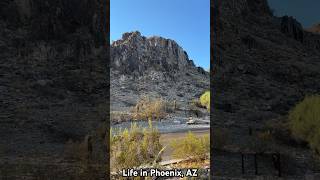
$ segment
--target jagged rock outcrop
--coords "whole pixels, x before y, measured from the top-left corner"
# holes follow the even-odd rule
[[[111,66],[112,70],[114,70],[129,74],[139,73],[142,74],[146,73],[151,70],[160,71],[169,73],[173,74],[188,69],[195,69],[193,61],[188,58],[188,54],[174,41],[160,37],[152,37],[148,38],[141,36],[140,32],[124,33],[122,39],[112,43],[111,56],[112,57]]]
[[[281,18],[281,31],[291,37],[298,41],[303,42],[304,38],[304,31],[302,26],[297,20],[292,17],[285,16]]]
[[[197,98],[204,90],[209,89],[209,74],[200,67],[196,67],[191,59],[189,59],[188,55],[175,41],[161,37],[154,36],[152,37],[144,37],[137,31],[134,32],[124,33],[121,39],[111,43],[111,108],[123,108],[135,104],[139,97],[143,95],[157,96],[164,98],[184,100],[187,104],[187,100]],[[125,92],[121,92],[121,88],[126,91]]]

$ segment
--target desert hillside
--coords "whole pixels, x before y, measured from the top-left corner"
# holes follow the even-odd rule
[[[215,95],[211,122],[214,128],[227,128],[230,132],[230,145],[234,147],[232,152],[239,152],[237,148],[249,149],[251,134],[260,133],[272,119],[281,124],[291,109],[308,94],[318,94],[320,90],[320,45],[320,35],[305,31],[299,22],[291,16],[275,17],[271,11],[266,0],[242,0],[236,1],[226,0],[217,1],[212,10],[217,14],[217,24],[215,34],[217,40],[213,55],[214,72],[210,79]],[[308,171],[316,171],[312,165],[312,154],[307,148],[303,149],[293,145],[285,146],[281,142],[277,147],[286,149],[284,154],[289,158],[283,161],[284,170],[283,174],[290,175],[303,175]],[[241,176],[241,161],[236,158],[240,154],[227,152],[216,157],[216,165],[213,171],[224,175]],[[261,160],[260,165],[264,171],[260,173],[276,174],[273,168],[269,168],[268,161]]]
[[[91,1],[82,0],[78,1],[25,0],[17,0],[13,1],[0,1],[0,67],[1,71],[0,80],[0,106],[1,110],[0,119],[0,179],[44,179],[40,176],[50,176],[57,179],[69,178],[79,174],[70,161],[64,159],[65,144],[69,141],[82,141],[87,134],[97,129],[106,118],[105,111],[102,107],[107,107],[107,77],[106,73],[107,51],[104,47],[106,40],[103,30],[104,12],[102,1],[97,0]]]

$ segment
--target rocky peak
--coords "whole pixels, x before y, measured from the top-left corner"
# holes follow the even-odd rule
[[[144,37],[142,37],[140,32],[138,31],[134,31],[132,32],[127,32],[122,35],[122,38],[113,42],[112,42],[111,46],[115,46],[114,47],[123,45],[126,46],[132,46],[143,43],[140,41],[143,41]]]
[[[200,68],[196,68],[192,60],[190,60],[187,53],[173,40],[157,36],[147,37],[142,36],[140,32],[136,31],[124,33],[121,39],[113,42],[111,46],[111,68],[115,71],[119,71],[126,74],[136,73],[141,74],[145,74],[152,70],[163,72],[175,73],[182,70],[194,70]]]
[[[142,96],[159,97],[170,100],[177,100],[183,107],[194,98],[200,96],[203,91],[209,89],[209,73],[204,70],[200,67],[196,67],[191,59],[189,59],[188,54],[173,40],[158,36],[144,37],[139,31],[128,32],[123,34],[121,39],[112,42],[110,52],[111,72],[110,74],[111,110],[126,110],[137,103]]]
[[[125,40],[132,39],[133,38],[137,38],[141,37],[141,33],[138,31],[134,31],[132,32],[127,32],[122,35],[122,39]]]
[[[281,31],[291,37],[298,41],[303,42],[304,38],[304,31],[302,26],[295,18],[287,16],[285,16],[281,18]]]

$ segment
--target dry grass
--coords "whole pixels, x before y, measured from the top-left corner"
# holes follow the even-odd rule
[[[133,114],[132,119],[137,120],[158,120],[163,118],[167,115],[167,111],[168,107],[166,101],[165,101],[162,99],[161,98],[153,99],[149,97],[144,97],[140,99],[136,105],[132,110]]]
[[[186,135],[183,139],[177,140],[173,140],[171,144],[172,150],[173,148],[172,156],[176,158],[189,158],[194,160],[197,161],[208,159],[208,155],[210,152],[210,139],[209,134],[204,135],[200,137],[197,137],[194,133],[190,132],[186,134]]]
[[[150,164],[161,159],[161,156],[158,156],[159,152],[161,152],[162,146],[159,141],[160,137],[159,133],[156,129],[152,127],[152,124],[150,120],[148,128],[143,129],[133,124],[130,129],[126,129],[123,131],[114,132],[110,131],[110,144],[111,150],[110,152],[112,169],[118,171],[124,168],[130,168],[137,167],[143,164]]]

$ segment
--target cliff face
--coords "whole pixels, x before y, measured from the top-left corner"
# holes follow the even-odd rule
[[[6,0],[0,2],[0,66],[1,70],[0,87],[1,91],[0,98],[1,105],[0,136],[0,148],[5,150],[0,152],[0,157],[20,156],[24,157],[41,156],[48,153],[50,157],[61,152],[64,143],[70,139],[79,140],[98,126],[105,117],[98,109],[100,105],[106,105],[106,93],[107,85],[106,68],[107,56],[103,47],[105,40],[103,29],[103,1],[73,0]]]
[[[113,41],[111,54],[112,60],[111,67],[113,70],[117,70],[121,72],[131,74],[136,73],[145,74],[148,70],[152,70],[167,72],[172,74],[181,71],[191,68],[195,68],[192,60],[189,60],[187,53],[174,41],[160,37],[152,37],[148,38],[141,36],[140,32],[124,33],[122,39],[114,42]]]
[[[157,96],[164,98],[184,100],[196,98],[200,94],[206,89],[209,89],[209,74],[201,68],[194,65],[193,61],[189,59],[188,55],[175,41],[156,36],[148,37],[141,36],[140,32],[136,32],[124,33],[121,39],[112,43],[111,48],[111,107],[124,107],[135,104],[139,97],[143,95]],[[127,95],[125,92],[121,93],[121,88],[129,92]]]

